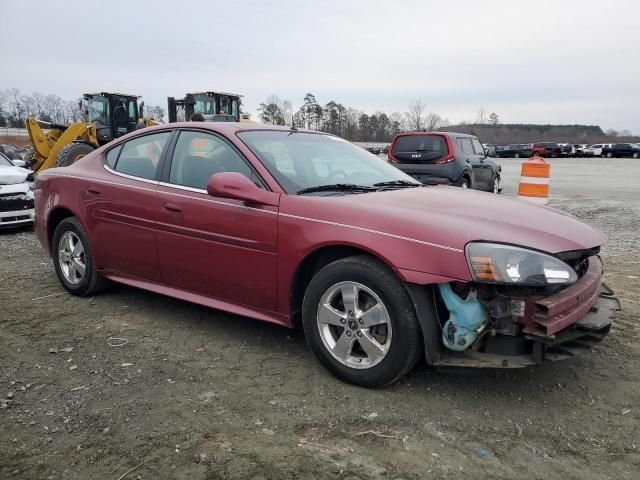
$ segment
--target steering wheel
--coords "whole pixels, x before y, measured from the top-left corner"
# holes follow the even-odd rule
[[[341,170],[335,170],[331,172],[331,177],[332,181],[345,181],[349,178],[345,171]]]

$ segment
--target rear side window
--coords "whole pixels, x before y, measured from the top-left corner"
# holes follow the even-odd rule
[[[472,143],[470,138],[459,138],[455,140],[457,144],[460,148],[463,153],[469,155],[475,155],[473,148]]]
[[[172,132],[163,132],[161,133],[148,135],[126,142],[122,148],[115,167],[115,171],[125,174],[151,180],[156,178],[159,163],[161,155]]]
[[[401,160],[410,160],[413,158],[420,159],[435,160],[449,154],[446,141],[444,137],[440,135],[405,135],[397,138],[392,151],[393,156]]]
[[[113,148],[107,152],[105,159],[107,166],[111,168],[112,169],[114,169],[116,162],[117,159],[121,149],[122,149],[122,144],[121,144],[114,148]]]

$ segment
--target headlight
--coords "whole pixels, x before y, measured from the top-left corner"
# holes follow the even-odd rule
[[[532,286],[540,286],[552,284],[568,284],[575,283],[578,278],[574,270],[568,265],[559,259],[546,254],[513,246],[498,244],[477,242],[479,243],[469,243],[466,248],[467,259],[472,276],[477,282],[500,284],[514,284]]]

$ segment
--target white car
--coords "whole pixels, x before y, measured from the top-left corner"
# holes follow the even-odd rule
[[[594,144],[587,147],[584,151],[585,156],[595,156],[600,157],[602,152],[603,144]]]
[[[34,216],[34,194],[32,176],[32,172],[30,170],[17,166],[3,154],[0,154],[0,228],[22,226],[32,224]]]

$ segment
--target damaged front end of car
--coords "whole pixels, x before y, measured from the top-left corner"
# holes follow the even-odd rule
[[[613,293],[602,281],[603,270],[598,248],[560,253],[555,255],[503,244],[474,242],[467,245],[466,254],[473,281],[442,283],[431,289],[431,299],[414,285],[410,291],[418,312],[436,311],[435,317],[430,320],[421,319],[428,363],[442,367],[466,367],[517,368],[540,364],[545,360],[558,360],[572,357],[581,350],[590,349],[608,334],[615,312],[620,310],[620,303]]]

